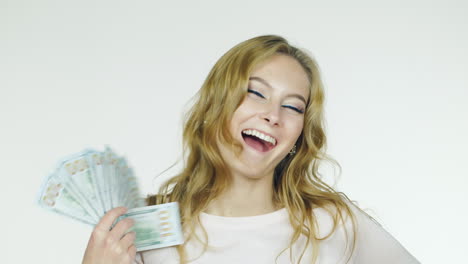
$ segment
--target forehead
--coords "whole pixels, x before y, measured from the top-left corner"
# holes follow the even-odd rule
[[[308,99],[310,86],[308,76],[303,68],[297,60],[287,55],[277,54],[256,66],[251,73],[251,77],[259,77],[265,80],[271,87],[273,89],[279,92],[290,93],[298,93]],[[261,86],[260,82],[254,80],[250,83],[259,83]]]

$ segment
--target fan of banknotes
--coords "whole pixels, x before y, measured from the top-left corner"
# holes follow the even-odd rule
[[[107,146],[104,152],[88,149],[65,158],[60,161],[55,169],[46,179],[40,190],[38,199],[39,205],[46,209],[91,225],[96,225],[105,213],[111,209],[120,206],[124,206],[130,209],[117,220],[120,220],[130,216],[135,222],[134,226],[128,231],[136,231],[135,245],[138,251],[170,246],[184,243],[183,241],[178,204],[172,203],[150,206],[145,206],[133,170],[129,167],[125,158],[118,156]]]

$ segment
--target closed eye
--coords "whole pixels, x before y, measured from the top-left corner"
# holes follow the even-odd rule
[[[251,93],[252,93],[262,98],[265,98],[262,94],[254,90],[248,89],[248,92]]]
[[[302,114],[303,112],[304,114],[304,111],[295,107],[288,105],[283,105],[283,107],[291,109],[297,112]]]

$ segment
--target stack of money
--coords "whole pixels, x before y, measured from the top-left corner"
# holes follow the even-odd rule
[[[152,206],[145,206],[133,170],[129,167],[125,158],[117,156],[108,146],[104,152],[88,149],[61,160],[56,168],[46,179],[40,190],[38,201],[40,206],[46,209],[94,226],[99,222],[106,212],[115,207],[122,206],[129,208],[126,214],[122,215],[118,220],[128,217],[132,218],[135,222],[134,226],[128,231],[136,231],[135,245],[139,251],[175,245],[183,243],[183,239],[180,221],[178,203],[171,203]]]

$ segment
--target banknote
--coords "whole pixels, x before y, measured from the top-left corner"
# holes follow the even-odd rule
[[[92,170],[86,158],[87,155],[91,155],[93,151],[87,150],[74,156],[60,164],[56,174],[58,179],[60,179],[78,201],[80,201],[80,205],[84,207],[89,214],[92,215],[95,220],[99,221],[101,215],[105,212],[105,208],[100,208],[100,204],[97,200],[95,178],[97,176]]]
[[[136,233],[135,244],[137,251],[141,251],[158,248],[182,244],[184,241],[179,212],[179,207],[177,202],[163,204],[131,209],[125,214],[121,216],[117,219],[117,222],[126,218],[130,218],[134,220],[134,226],[128,230],[128,232],[133,231]]]
[[[46,209],[66,216],[88,224],[93,225],[96,221],[86,210],[69,190],[66,185],[62,182],[57,180],[52,174],[46,180],[43,185],[40,192],[39,205]]]
[[[48,210],[93,226],[97,224],[107,211],[119,206],[129,207],[129,211],[118,219],[129,217],[135,220],[135,224],[132,230],[136,232],[136,246],[139,251],[175,245],[183,243],[183,239],[180,221],[179,208],[177,203],[171,203],[145,207],[144,200],[141,195],[137,179],[132,169],[125,158],[117,154],[107,146],[104,151],[98,151],[91,149],[86,149],[80,152],[70,155],[59,161],[53,172],[47,176],[39,191],[37,200],[40,206]]]

